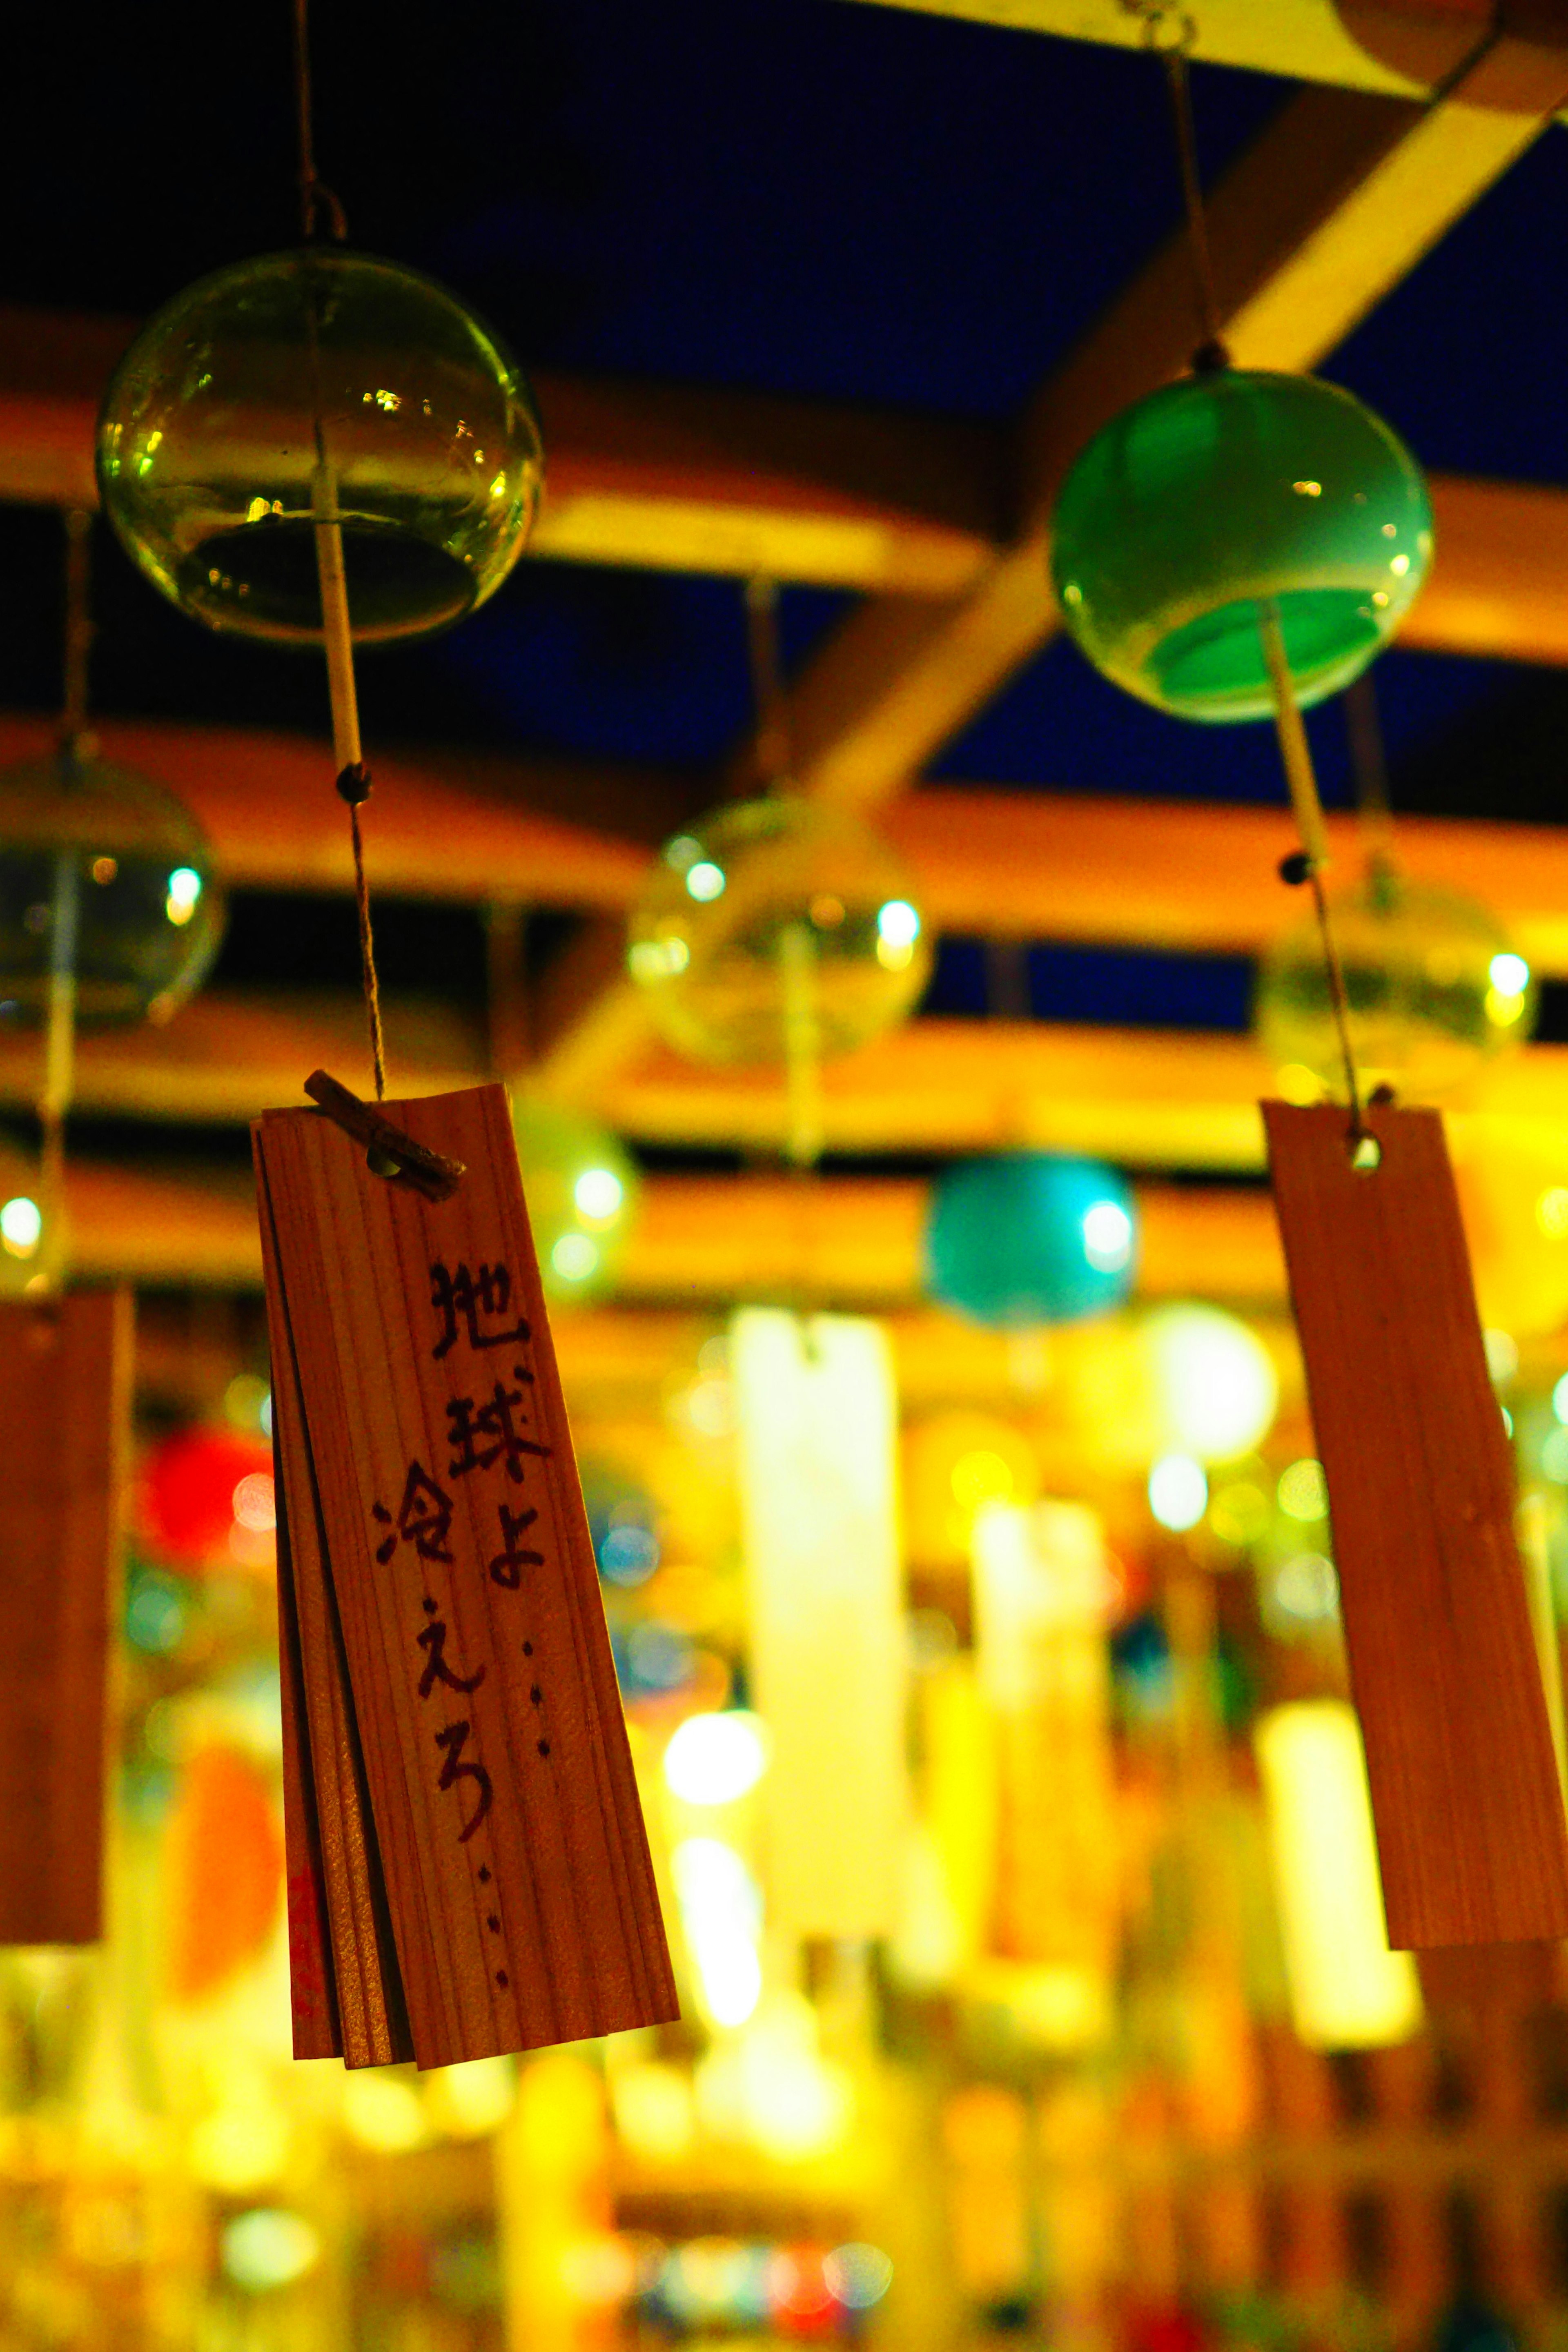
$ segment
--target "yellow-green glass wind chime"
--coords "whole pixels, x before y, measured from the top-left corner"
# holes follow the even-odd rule
[[[1153,5],[1142,11],[1171,81],[1203,320],[1193,371],[1112,418],[1079,455],[1063,485],[1052,523],[1052,573],[1067,628],[1102,676],[1175,717],[1220,725],[1268,717],[1276,726],[1300,843],[1280,871],[1314,895],[1321,997],[1332,1014],[1342,1101],[1264,1104],[1272,1178],[1329,1497],[1354,1696],[1364,1738],[1391,1942],[1415,1948],[1553,1938],[1568,1931],[1568,1836],[1514,1528],[1513,1466],[1490,1384],[1441,1121],[1436,1110],[1395,1107],[1385,1084],[1365,1097],[1326,874],[1330,850],[1300,711],[1354,681],[1391,636],[1419,590],[1433,553],[1431,506],[1418,466],[1390,428],[1349,393],[1317,379],[1229,364],[1198,193],[1186,64],[1190,20]],[[1504,993],[1521,994],[1529,974],[1503,967]]]
[[[360,813],[371,791],[356,713],[353,645],[400,643],[458,621],[496,592],[523,551],[542,490],[542,443],[527,381],[497,338],[454,294],[404,266],[347,248],[342,208],[314,171],[305,0],[296,0],[302,243],[224,270],[174,297],[124,356],[100,417],[97,465],[105,510],[144,575],[191,617],[228,635],[325,651],[338,791],[349,807],[375,1102],[317,1071],[305,1084],[319,1108],[267,1112],[253,1129],[272,1355],[295,2052],[432,2065],[658,2022],[676,2014],[676,2000],[506,1100],[499,1085],[420,1101],[384,1102],[385,1064]],[[602,1182],[587,1207],[606,1218],[614,1207]]]

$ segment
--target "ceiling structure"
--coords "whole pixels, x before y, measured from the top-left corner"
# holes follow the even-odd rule
[[[1262,1064],[1244,1035],[1247,961],[1294,915],[1274,869],[1291,837],[1267,729],[1184,729],[1118,697],[1058,638],[1046,565],[1053,495],[1079,446],[1109,414],[1182,368],[1194,334],[1160,79],[1121,0],[936,0],[922,13],[856,0],[676,0],[653,26],[634,0],[482,0],[385,44],[369,10],[318,4],[319,149],[362,242],[434,268],[489,313],[535,371],[549,457],[548,499],[531,552],[494,602],[451,637],[362,665],[394,1092],[470,1082],[497,1062],[599,1113],[640,1149],[652,1171],[626,1297],[696,1304],[786,1288],[916,1311],[924,1173],[952,1151],[1027,1141],[1100,1151],[1144,1176],[1144,1289],[1278,1300],[1279,1255],[1256,1174]],[[1485,896],[1544,974],[1568,981],[1568,841],[1556,824],[1568,690],[1568,507],[1559,394],[1568,365],[1564,306],[1540,294],[1568,240],[1568,26],[1455,0],[1337,8],[1328,0],[1197,6],[1195,98],[1225,332],[1243,363],[1322,370],[1373,400],[1433,469],[1439,556],[1401,645],[1377,669],[1393,771],[1405,864]],[[96,685],[105,749],[169,782],[206,826],[232,888],[232,932],[210,991],[165,1029],[82,1042],[74,1210],[82,1265],[153,1283],[255,1284],[241,1123],[321,1063],[361,1081],[347,834],[331,786],[318,666],[215,641],[163,607],[99,531]],[[242,93],[216,66],[194,6],[171,7],[133,53],[58,59],[73,129],[5,158],[17,214],[37,224],[0,274],[0,760],[47,740],[60,566],[51,506],[91,500],[91,425],[106,373],[142,312],[200,270],[289,235],[286,11],[270,12]],[[752,773],[741,583],[760,571],[781,581],[790,730],[802,788],[869,811],[907,855],[943,951],[921,1017],[826,1076],[827,1166],[814,1194],[741,1168],[777,1149],[785,1113],[776,1076],[691,1070],[657,1046],[621,966],[622,920],[653,844]],[[1546,1146],[1568,1129],[1568,1045],[1542,1042],[1498,1076],[1487,1114]],[[1329,796],[1344,801],[1349,770],[1339,717],[1310,721]],[[29,1099],[37,1046],[0,1039],[0,1102]],[[1543,1033],[1568,1039],[1552,988]]]

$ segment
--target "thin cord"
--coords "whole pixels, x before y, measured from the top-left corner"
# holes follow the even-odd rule
[[[58,1288],[64,1276],[66,1122],[73,1095],[80,880],[75,846],[67,842],[55,857],[50,927],[50,950],[43,1071],[38,1099],[40,1131],[39,1202],[43,1220],[43,1259],[30,1286],[46,1295]],[[58,758],[61,778],[68,789],[77,775],[86,745],[89,656],[93,634],[90,614],[90,516],[82,509],[68,509],[63,519],[66,536],[65,596],[62,637],[62,702]]]
[[[1198,163],[1186,47],[1163,49],[1176,141],[1195,295],[1203,339],[1194,362],[1202,367],[1224,366],[1226,356]],[[1189,35],[1192,20],[1185,20]]]
[[[1178,163],[1201,341],[1192,362],[1199,373],[1213,372],[1228,364],[1212,260],[1198,160],[1188,60],[1196,37],[1194,17],[1174,0],[1122,0],[1123,8],[1142,20],[1143,46],[1161,59],[1165,74]]]
[[[66,534],[66,605],[63,649],[63,690],[60,731],[62,741],[68,747],[79,743],[87,730],[89,652],[95,635],[89,610],[91,513],[80,509],[68,509],[63,517]]]
[[[378,975],[375,962],[368,889],[365,875],[358,802],[350,804],[362,973],[372,1052],[377,1101],[385,1099],[385,1066]]]
[[[1259,631],[1274,697],[1277,730],[1293,811],[1302,845],[1300,856],[1287,860],[1281,870],[1287,881],[1310,883],[1322,948],[1331,1010],[1352,1118],[1352,1135],[1357,1148],[1369,1141],[1350,1027],[1348,996],[1321,877],[1330,861],[1325,822],[1308,740],[1295,695],[1277,604],[1273,599],[1258,599]]]
[[[371,791],[371,778],[363,756],[337,478],[327,450],[314,268],[309,257],[302,258],[316,459],[312,487],[314,536],[339,793],[349,805],[363,985],[377,1101],[385,1099],[385,1057],[379,987],[359,811]],[[314,235],[318,205],[328,209],[334,236],[341,239],[347,232],[342,207],[315,172],[309,41],[308,0],[295,0],[293,24],[302,232],[308,243]]]
[[[777,585],[770,574],[752,574],[746,585],[748,647],[756,734],[755,766],[766,789],[777,789],[788,783],[792,759],[788,709],[783,688],[779,647]]]
[[[39,1267],[40,1289],[56,1289],[64,1275],[66,1121],[74,1090],[74,1062],[79,879],[75,852],[68,846],[56,858],[51,924],[51,945],[44,1078],[40,1094],[40,1186],[45,1263]]]
[[[1373,882],[1394,883],[1393,827],[1385,755],[1372,673],[1364,672],[1344,689],[1343,701],[1356,803],[1361,823],[1367,868]]]
[[[294,73],[299,153],[299,184],[302,236],[308,244],[316,236],[318,210],[325,209],[333,238],[342,241],[348,233],[345,215],[337,196],[317,175],[314,156],[312,92],[309,38],[309,0],[295,0],[293,17]]]

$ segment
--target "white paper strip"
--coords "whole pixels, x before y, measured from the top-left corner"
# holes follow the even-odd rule
[[[738,1402],[752,1698],[771,1736],[772,1760],[763,1782],[768,1923],[794,1935],[861,1939],[890,1934],[898,1913],[907,1811],[905,1757],[905,1654],[896,1477],[897,1411],[889,1352],[879,1326],[857,1319],[745,1308],[731,1325],[731,1370]]]
[[[1327,1697],[1281,1704],[1258,1718],[1254,1739],[1267,1810],[1292,2020],[1299,2040],[1312,2049],[1371,2047],[1403,2042],[1419,2030],[1423,2011],[1416,1968],[1409,1952],[1393,1952],[1388,1946],[1363,1742],[1355,1714],[1345,1700]]]

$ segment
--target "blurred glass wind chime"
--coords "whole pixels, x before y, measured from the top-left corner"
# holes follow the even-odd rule
[[[1273,718],[1301,846],[1281,863],[1281,878],[1312,892],[1316,978],[1305,984],[1299,942],[1265,981],[1265,1006],[1310,1012],[1332,1042],[1295,1048],[1312,1072],[1342,1088],[1343,1103],[1264,1105],[1275,1191],[1331,1507],[1352,1685],[1365,1746],[1388,1926],[1395,1944],[1424,1946],[1552,1937],[1568,1922],[1568,1843],[1512,1521],[1512,1469],[1489,1383],[1452,1176],[1436,1113],[1394,1108],[1388,1066],[1405,1076],[1468,1057],[1526,1024],[1529,971],[1485,921],[1404,888],[1375,835],[1361,904],[1330,901],[1328,839],[1301,710],[1360,677],[1409,607],[1431,562],[1431,509],[1420,469],[1389,426],[1345,391],[1315,379],[1230,364],[1199,188],[1187,68],[1193,20],[1165,0],[1127,0],[1169,78],[1201,325],[1192,372],[1112,417],[1072,464],[1053,514],[1052,573],[1067,628],[1102,676],[1171,715],[1211,724]],[[1391,1049],[1361,1065],[1356,995],[1364,1012],[1394,1010]],[[1425,976],[1426,999],[1388,981],[1400,960]]]
[[[863,819],[797,791],[791,777],[786,702],[779,671],[777,593],[773,581],[757,577],[747,590],[748,640],[763,792],[717,809],[666,843],[631,919],[627,962],[659,1033],[677,1052],[693,1060],[725,1066],[782,1065],[785,1077],[784,1149],[792,1165],[809,1169],[823,1150],[821,1063],[868,1045],[911,1012],[931,973],[931,947],[910,881],[892,850]]]
[[[43,1057],[37,1103],[40,1139],[37,1183],[11,1191],[0,1209],[0,1294],[38,1297],[62,1287],[69,1252],[65,1192],[65,1124],[72,1098],[77,1030],[168,1020],[200,984],[222,940],[224,902],[205,839],[189,813],[160,786],[102,756],[89,725],[88,677],[91,638],[89,513],[74,509],[65,514],[66,576],[62,710],[54,751],[0,772],[0,1022],[42,1030]]]

